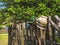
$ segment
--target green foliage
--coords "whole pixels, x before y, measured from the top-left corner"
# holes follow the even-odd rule
[[[21,20],[26,21],[28,20],[34,21],[35,17],[38,17],[42,15],[50,16],[51,15],[51,16],[57,15],[60,16],[60,0],[44,0],[43,2],[42,0],[37,0],[37,1],[36,0],[4,0],[3,2],[5,2],[7,6],[7,9],[4,9],[2,13],[3,13],[3,15],[2,14],[0,15],[1,18],[0,18],[0,20],[2,20],[2,21],[0,21],[0,22],[5,22],[10,24],[11,22],[16,22]],[[4,13],[3,12],[4,12]],[[3,15],[4,15],[4,16]],[[2,19],[3,18],[3,19]]]
[[[60,43],[60,37],[56,36],[56,38],[55,36],[56,42]]]

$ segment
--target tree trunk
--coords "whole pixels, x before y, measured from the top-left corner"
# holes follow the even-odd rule
[[[8,27],[8,45],[12,45],[11,33],[12,29],[12,25]]]
[[[21,41],[21,45],[24,45],[24,32],[25,26],[25,22],[22,22],[21,25],[20,35]]]
[[[51,44],[49,45],[52,45],[52,41],[53,39],[52,36],[53,38],[52,31],[52,30],[50,22],[50,15],[48,18],[48,24],[49,36],[49,41]]]
[[[19,35],[18,30],[16,26],[18,25],[14,23],[13,25],[9,26],[8,33],[8,45],[19,45],[19,44],[18,41],[19,43],[18,38],[18,33]]]

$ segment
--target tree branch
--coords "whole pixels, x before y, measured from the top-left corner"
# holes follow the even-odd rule
[[[49,16],[49,20],[53,27],[54,26],[59,32],[59,29],[57,25],[52,21],[51,16]]]

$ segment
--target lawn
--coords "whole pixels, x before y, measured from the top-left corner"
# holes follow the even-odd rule
[[[8,45],[8,34],[0,34],[0,45]]]

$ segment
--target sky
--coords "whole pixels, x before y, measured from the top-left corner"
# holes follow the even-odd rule
[[[7,3],[0,2],[0,9],[2,9],[6,8],[5,4]]]

